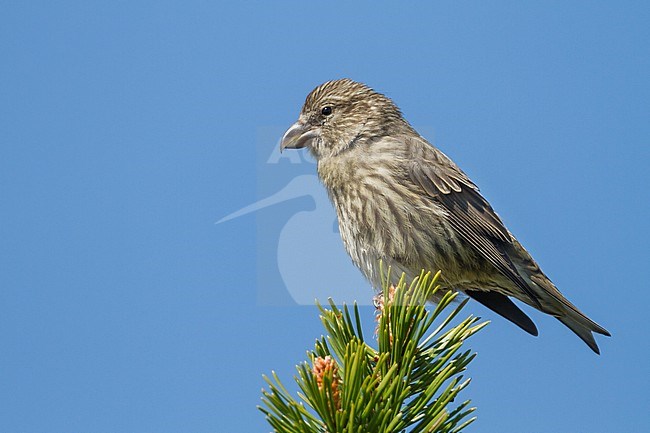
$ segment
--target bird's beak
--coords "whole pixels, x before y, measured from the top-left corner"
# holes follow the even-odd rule
[[[285,149],[298,149],[307,146],[312,140],[318,136],[318,132],[311,129],[310,130],[308,125],[299,120],[290,127],[285,133],[282,138],[280,148],[281,153]]]

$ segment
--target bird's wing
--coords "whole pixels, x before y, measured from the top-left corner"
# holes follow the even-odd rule
[[[511,236],[496,213],[480,193],[478,188],[447,156],[420,137],[408,137],[415,142],[408,146],[410,150],[408,171],[412,181],[421,187],[427,195],[436,200],[447,210],[449,221],[456,232],[483,257],[527,295],[536,306],[542,308],[534,292],[517,271],[506,251],[506,246],[512,243]]]
[[[531,335],[538,336],[538,331],[533,321],[518,307],[507,296],[495,291],[465,290],[465,294],[490,309],[512,322]]]

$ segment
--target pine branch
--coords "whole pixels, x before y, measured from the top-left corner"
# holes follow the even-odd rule
[[[299,365],[296,380],[299,386],[298,400],[289,393],[274,372],[271,378],[265,376],[269,389],[262,391],[263,406],[259,407],[276,433],[332,433],[459,432],[476,419],[467,417],[476,409],[469,406],[469,399],[453,407],[456,397],[470,382],[461,375],[475,355],[469,350],[461,351],[464,341],[485,326],[488,322],[478,323],[478,318],[471,316],[445,331],[449,324],[467,302],[456,303],[450,314],[442,319],[441,314],[449,308],[456,295],[450,292],[444,293],[433,311],[428,311],[424,304],[440,289],[436,284],[439,273],[432,278],[430,273],[423,273],[407,287],[403,275],[397,287],[384,285],[383,292],[376,300],[378,312],[377,350],[364,341],[358,307],[354,304],[352,314],[345,304],[340,310],[330,298],[328,308],[318,305],[327,335],[316,342],[314,350],[308,353],[309,361]],[[436,321],[440,322],[433,332],[431,328]]]

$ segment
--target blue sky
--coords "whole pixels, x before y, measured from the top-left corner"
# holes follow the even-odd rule
[[[645,2],[480,2],[395,5],[370,3],[170,2],[34,2],[0,4],[0,414],[0,432],[127,432],[131,433],[270,431],[257,410],[263,374],[275,370],[289,384],[296,365],[322,332],[315,307],[299,305],[283,285],[277,258],[283,223],[315,206],[307,197],[294,198],[217,225],[219,219],[272,194],[297,175],[313,175],[313,164],[267,163],[281,132],[294,121],[306,94],[322,81],[346,76],[364,82],[394,98],[412,124],[447,153],[473,178],[507,224],[571,301],[612,332],[613,338],[599,338],[600,358],[555,320],[530,311],[541,332],[535,339],[475,304],[466,309],[493,322],[469,343],[479,354],[468,370],[474,382],[463,392],[478,408],[478,420],[468,432],[642,432],[650,419],[650,347],[647,335],[648,281],[650,122],[650,8]],[[358,277],[351,266],[316,257],[293,267],[307,273]],[[366,304],[372,293],[362,282],[344,296]],[[344,254],[341,244],[326,253]],[[362,309],[369,322],[374,311]]]

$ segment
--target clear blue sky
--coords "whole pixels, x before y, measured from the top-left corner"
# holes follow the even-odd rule
[[[263,374],[275,369],[289,384],[295,367],[322,331],[314,307],[295,305],[282,287],[274,262],[280,221],[314,205],[307,199],[290,200],[218,225],[217,220],[263,197],[273,177],[285,182],[291,165],[261,166],[282,133],[295,119],[307,92],[323,81],[344,76],[363,81],[394,98],[413,125],[460,164],[563,292],[614,336],[598,340],[603,354],[599,358],[556,320],[531,312],[541,332],[535,339],[475,304],[466,309],[493,322],[469,344],[480,353],[468,372],[475,379],[464,393],[478,408],[478,420],[468,432],[643,432],[650,421],[650,344],[647,333],[650,290],[648,281],[650,124],[650,8],[646,2],[446,2],[433,5],[380,5],[373,3],[173,2],[15,2],[0,4],[0,431],[10,433],[262,432],[271,430],[257,410]],[[331,264],[319,259],[300,266],[316,274]],[[371,290],[365,285],[348,297],[367,303]],[[373,309],[363,308],[368,321]]]

